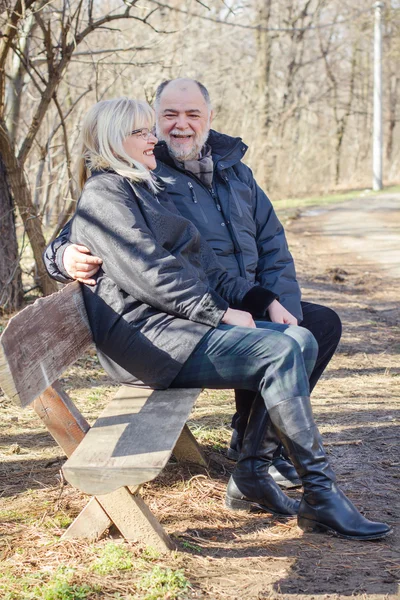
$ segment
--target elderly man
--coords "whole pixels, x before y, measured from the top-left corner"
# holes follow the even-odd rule
[[[156,132],[159,142],[155,149],[157,161],[156,175],[167,179],[166,188],[181,214],[193,222],[215,251],[222,265],[230,272],[256,282],[275,293],[284,308],[276,312],[272,308],[265,310],[265,306],[247,306],[236,307],[249,311],[257,318],[288,325],[299,324],[312,332],[319,345],[319,353],[315,367],[310,377],[310,390],[314,387],[334,353],[341,335],[341,323],[335,312],[326,307],[302,301],[292,257],[288,249],[284,231],[267,196],[257,184],[250,169],[241,162],[247,147],[240,138],[234,138],[210,129],[213,112],[207,89],[199,82],[189,79],[177,79],[163,82],[158,88],[155,96]],[[238,459],[234,480],[228,485],[227,506],[252,509],[255,505],[266,509],[263,499],[266,494],[267,478],[271,475],[282,487],[294,487],[300,484],[296,471],[278,444],[275,432],[263,403],[250,390],[235,390],[236,412],[232,420],[233,433],[228,455],[231,459]],[[73,278],[88,283],[94,283],[93,277],[102,261],[92,256],[87,248],[68,243],[69,228],[68,224],[45,253],[45,262],[50,275],[63,282]]]

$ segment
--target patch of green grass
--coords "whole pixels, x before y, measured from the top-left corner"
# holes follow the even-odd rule
[[[0,563],[0,597],[4,600],[36,600],[35,596],[29,595],[32,591],[32,586],[36,586],[35,584],[42,578],[42,574],[34,573],[31,576],[22,578],[12,574],[10,566],[5,563]]]
[[[65,529],[72,523],[73,519],[69,516],[63,513],[62,514],[58,514],[53,517],[47,519],[43,524],[46,529],[51,529],[55,527],[62,528],[60,529]]]
[[[22,513],[17,510],[11,509],[5,510],[0,510],[0,522],[8,522],[24,523],[26,524],[31,523],[35,520],[30,513],[26,512],[27,513]]]
[[[105,575],[117,571],[131,570],[134,567],[131,553],[128,548],[122,545],[111,542],[107,544],[100,550],[97,558],[91,566],[91,569],[101,575]]]
[[[185,540],[183,541],[182,542],[182,546],[188,549],[190,549],[200,553],[202,552],[202,548],[199,546]]]
[[[203,425],[191,425],[191,430],[193,434],[196,438],[198,442],[202,444],[209,445],[216,451],[221,451],[225,449],[227,444],[226,439],[226,435],[227,429],[225,428],[208,427]]]
[[[104,397],[104,394],[106,390],[100,387],[92,390],[87,396],[87,401],[93,403],[97,403],[101,401]]]
[[[160,558],[160,552],[155,548],[151,546],[146,546],[141,555],[141,558],[148,561],[155,560],[159,558]]]
[[[190,585],[184,574],[183,570],[173,570],[169,568],[163,568],[156,566],[150,572],[143,575],[138,584],[138,588],[141,592],[140,600],[164,600],[166,597],[169,600],[177,600],[182,597],[183,593],[189,589]]]
[[[288,209],[292,209],[326,205],[338,203],[353,199],[361,196],[366,197],[392,193],[396,193],[400,192],[400,186],[390,186],[378,192],[376,192],[370,189],[359,189],[341,193],[326,194],[322,195],[300,198],[291,198],[274,201],[274,206],[278,214],[280,211],[284,211]]]
[[[37,598],[45,600],[84,600],[96,590],[87,585],[70,584],[64,581],[55,581],[47,587],[43,589],[42,595]]]
[[[65,566],[60,566],[45,585],[37,586],[32,590],[34,594],[31,599],[50,600],[84,600],[91,594],[98,590],[86,584],[82,585],[73,583],[75,573],[75,569]],[[27,596],[26,600],[30,600],[30,596]]]
[[[0,575],[0,592],[2,600],[84,600],[99,589],[90,586],[73,583],[75,571],[74,569],[62,566],[50,578],[47,572],[32,573],[28,576],[22,577],[16,577],[6,570]]]
[[[61,528],[65,528],[65,529],[73,522],[73,518],[68,515],[63,513],[63,514],[56,515],[53,520],[54,520],[57,525]]]

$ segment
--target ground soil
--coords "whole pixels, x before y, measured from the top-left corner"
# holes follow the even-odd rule
[[[63,484],[59,470],[65,457],[29,410],[21,412],[0,395],[0,501],[1,565],[15,580],[13,598],[32,597],[19,590],[17,581],[66,563],[74,570],[76,581],[95,582],[99,590],[89,598],[148,598],[135,587],[140,573],[155,565],[183,570],[192,587],[181,597],[223,600],[259,599],[288,600],[337,600],[349,597],[373,600],[399,598],[400,548],[400,465],[399,458],[400,436],[400,304],[400,195],[361,199],[322,209],[314,208],[290,217],[283,215],[292,252],[295,257],[304,299],[329,305],[339,313],[343,322],[343,337],[337,353],[313,395],[313,408],[342,488],[366,516],[392,524],[394,535],[380,542],[347,541],[321,534],[305,534],[297,528],[295,519],[283,523],[266,514],[231,513],[223,507],[224,490],[233,465],[224,454],[233,406],[231,392],[204,392],[189,423],[212,461],[208,471],[171,462],[159,478],[145,487],[144,494],[150,506],[177,543],[178,552],[167,558],[153,558],[150,563],[136,562],[136,571],[119,572],[100,578],[89,571],[93,554],[106,540],[91,544],[58,541],[63,529],[85,504],[84,496]],[[90,421],[114,391],[92,352],[76,364],[64,379],[64,385]],[[139,561],[144,552],[137,544],[129,544],[133,557]],[[169,594],[152,597],[176,598]]]

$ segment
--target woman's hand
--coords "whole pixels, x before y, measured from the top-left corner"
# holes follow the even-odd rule
[[[93,277],[99,269],[103,261],[98,257],[92,256],[89,249],[83,245],[71,244],[65,250],[63,257],[63,262],[65,270],[71,278],[90,285],[95,285],[96,281]]]
[[[297,319],[278,302],[278,300],[274,300],[270,305],[268,309],[269,316],[271,321],[275,323],[294,325],[297,325],[298,323]]]
[[[244,327],[252,328],[256,328],[255,323],[250,313],[244,311],[228,308],[223,317],[221,322],[225,324]]]

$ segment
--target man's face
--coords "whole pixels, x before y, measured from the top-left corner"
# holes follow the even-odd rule
[[[212,112],[209,108],[197,84],[189,80],[178,80],[170,82],[163,91],[156,112],[156,134],[158,139],[165,141],[172,155],[180,160],[189,160],[197,158],[208,137],[212,116]]]

